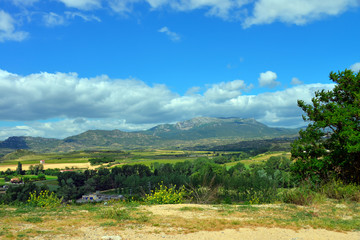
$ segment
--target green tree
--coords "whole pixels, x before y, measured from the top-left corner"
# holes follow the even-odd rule
[[[23,175],[22,165],[21,162],[18,162],[18,165],[16,170],[16,174],[19,175]]]
[[[360,72],[355,73],[350,70],[346,70],[338,73],[330,72],[330,79],[337,84],[331,91],[316,91],[311,104],[307,104],[301,100],[298,101],[298,105],[305,113],[303,119],[310,122],[305,130],[300,131],[300,137],[292,145],[291,155],[296,161],[293,169],[299,178],[317,181],[326,180],[331,177],[341,178],[347,182],[353,182],[360,183]]]

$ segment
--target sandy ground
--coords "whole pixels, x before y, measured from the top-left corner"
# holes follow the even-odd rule
[[[119,231],[111,232],[106,231],[103,227],[84,227],[77,230],[80,236],[78,237],[68,237],[65,235],[59,235],[51,239],[81,240],[85,239],[94,240],[101,239],[124,240],[141,239],[152,240],[163,239],[186,240],[196,239],[197,240],[257,240],[360,240],[360,232],[350,232],[346,233],[329,231],[321,229],[302,229],[297,231],[288,229],[276,228],[263,228],[265,227],[250,228],[228,229],[220,231],[203,231],[186,234],[167,234],[163,232],[158,233],[154,233],[154,229],[149,228],[135,229],[128,229]],[[50,239],[48,238],[36,237],[35,239]]]

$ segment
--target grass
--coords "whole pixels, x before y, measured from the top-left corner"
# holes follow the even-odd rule
[[[270,157],[275,156],[285,156],[289,158],[291,157],[291,156],[290,152],[278,151],[280,152],[269,152],[257,155],[258,156],[251,157],[248,159],[227,163],[225,164],[227,168],[228,169],[233,166],[240,162],[242,163],[248,168],[250,164],[260,164],[266,162]]]

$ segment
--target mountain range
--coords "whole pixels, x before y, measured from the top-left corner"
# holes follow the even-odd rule
[[[65,152],[77,150],[94,149],[133,149],[156,148],[187,148],[199,145],[203,146],[201,147],[231,144],[238,141],[293,137],[297,136],[299,129],[281,128],[277,128],[269,127],[253,119],[197,117],[193,119],[180,122],[173,124],[163,124],[144,131],[128,132],[117,130],[89,130],[83,133],[63,139],[57,139],[36,137],[20,136],[14,136],[0,142],[0,149],[27,149],[39,152]]]

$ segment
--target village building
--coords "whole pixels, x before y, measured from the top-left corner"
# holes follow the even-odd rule
[[[94,193],[83,195],[81,199],[76,200],[77,203],[97,202],[107,201],[112,200],[123,200],[125,199],[123,195],[112,195],[102,194],[98,192],[97,192],[95,193]]]
[[[10,181],[10,183],[15,184],[22,184],[23,183],[22,179],[16,178],[12,178]]]

